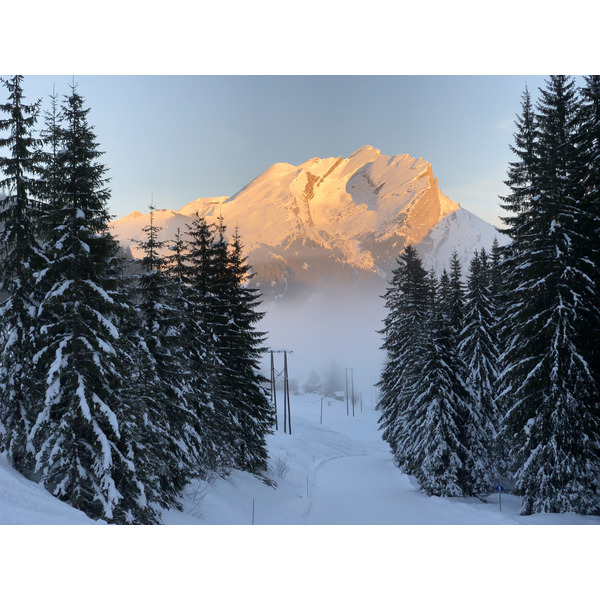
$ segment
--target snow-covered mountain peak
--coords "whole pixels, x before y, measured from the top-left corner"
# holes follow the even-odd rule
[[[348,160],[360,159],[361,161],[368,162],[376,160],[382,156],[382,154],[380,150],[369,145],[364,145],[356,150],[356,151],[349,156]]]
[[[254,281],[279,293],[292,285],[309,288],[317,282],[334,284],[366,277],[387,278],[405,244],[419,245],[441,222],[457,211],[467,212],[440,191],[431,165],[423,159],[404,154],[385,156],[379,149],[367,145],[361,147],[347,157],[314,157],[298,165],[275,163],[233,195],[197,199],[175,211],[157,211],[154,222],[163,229],[161,237],[173,240],[177,227],[186,232],[185,224],[198,213],[212,223],[221,216],[230,230],[238,228],[256,275]],[[148,218],[137,211],[113,223],[115,234],[122,240],[138,239]],[[456,240],[461,234],[456,229],[462,224],[476,222],[462,218],[453,220],[452,227],[441,228],[433,241],[429,237],[424,248],[441,253],[446,240]],[[493,238],[494,227],[478,220],[475,227],[469,226],[468,239],[461,240],[461,248],[475,249],[480,240]],[[486,234],[476,231],[477,227],[486,229]]]
[[[114,223],[118,222],[119,223],[127,223],[127,222],[136,220],[140,218],[143,218],[144,214],[137,210],[121,218],[114,222]]]
[[[203,214],[212,210],[212,207],[216,205],[221,204],[227,200],[229,196],[219,196],[217,197],[199,198],[174,211],[178,214],[193,217],[198,213]]]

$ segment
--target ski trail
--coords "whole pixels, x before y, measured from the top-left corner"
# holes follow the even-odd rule
[[[396,506],[400,493],[410,491],[406,489],[410,484],[407,477],[401,474],[393,465],[389,452],[338,457],[323,460],[314,471],[312,485],[309,481],[310,504],[302,519],[303,524],[390,524],[389,516],[390,506]]]
[[[468,517],[472,523],[490,523],[490,513],[481,502],[481,511],[476,510],[478,501],[466,504],[464,500],[429,497],[418,491],[410,478],[395,467],[389,452],[378,452],[369,454],[335,457],[323,460],[314,471],[312,487],[309,482],[310,502],[305,513],[299,520],[299,524],[363,525],[424,524],[434,525],[438,524],[461,523]],[[510,518],[499,516],[491,521],[511,522]]]

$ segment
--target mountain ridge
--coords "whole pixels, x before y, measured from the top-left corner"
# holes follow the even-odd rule
[[[485,244],[489,250],[494,236],[501,237],[492,226],[461,207],[440,190],[431,163],[405,154],[386,156],[373,146],[363,146],[347,157],[312,158],[299,165],[274,163],[232,196],[201,197],[176,210],[168,209],[155,212],[155,224],[163,228],[162,239],[173,239],[176,229],[186,232],[185,224],[198,214],[213,223],[221,216],[229,230],[238,229],[251,265],[256,274],[255,283],[266,293],[277,295],[324,286],[360,283],[389,276],[403,247],[408,244],[416,246],[426,265],[438,269],[449,253],[449,244],[458,245],[464,261],[475,248]],[[148,216],[136,211],[112,223],[113,231],[124,246],[130,240],[139,238]],[[141,256],[134,246],[131,251],[134,257]]]

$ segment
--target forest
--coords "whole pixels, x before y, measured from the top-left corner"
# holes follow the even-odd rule
[[[600,76],[585,77],[585,86],[578,88],[573,77],[552,76],[534,107],[529,90],[525,89],[515,124],[513,151],[515,159],[509,164],[502,231],[512,239],[507,246],[494,245],[489,256],[483,248],[472,257],[465,286],[461,275],[462,267],[455,257],[439,279],[424,270],[417,253],[409,246],[402,252],[385,297],[387,312],[383,330],[386,361],[380,383],[380,427],[400,469],[416,477],[422,490],[431,495],[482,497],[503,485],[522,498],[521,514],[560,513],[598,514],[600,510],[600,396]]]
[[[245,285],[251,275],[237,232],[227,242],[224,222],[212,227],[198,217],[185,233],[180,232],[165,254],[153,223],[153,205],[142,242],[143,258],[132,269],[109,229],[107,174],[85,104],[75,85],[63,99],[54,94],[38,134],[41,103],[25,104],[22,75],[2,81],[8,92],[0,127],[8,135],[0,140],[1,156],[0,245],[0,447],[16,470],[47,488],[53,495],[94,518],[117,524],[159,524],[161,508],[179,508],[182,489],[194,478],[208,478],[236,468],[261,476],[266,466],[265,438],[274,422],[259,364],[264,334],[255,330],[261,315],[257,293]]]

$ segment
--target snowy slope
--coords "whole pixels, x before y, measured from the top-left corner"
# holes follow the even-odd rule
[[[171,511],[164,515],[165,524],[252,524],[261,525],[309,524],[314,525],[389,525],[393,524],[464,525],[568,524],[573,525],[600,525],[600,517],[549,514],[519,517],[520,499],[507,493],[503,494],[501,512],[497,493],[491,493],[485,503],[475,499],[453,499],[429,497],[420,492],[414,479],[403,474],[393,465],[388,446],[382,440],[377,428],[377,414],[366,400],[355,406],[353,418],[351,404],[348,410],[344,401],[325,399],[323,406],[323,424],[321,424],[321,396],[312,394],[291,397],[292,435],[282,432],[283,412],[279,414],[280,429],[269,438],[269,475],[277,484],[276,488],[269,487],[247,473],[234,472],[229,479],[189,487],[183,513]]]
[[[501,245],[509,243],[509,237],[498,232],[486,222],[467,210],[460,208],[443,217],[418,244],[416,248],[427,269],[433,267],[438,273],[449,266],[452,253],[456,250],[463,265],[463,273],[467,273],[468,266],[475,250],[485,249],[490,250],[496,237]]]
[[[142,256],[141,251],[137,249],[136,243],[143,239],[143,228],[149,225],[149,219],[147,214],[136,211],[128,215],[111,223],[112,230],[118,238],[122,246],[126,247],[130,247],[133,256],[138,258]],[[174,239],[178,228],[183,233],[187,232],[186,224],[191,223],[191,216],[177,212],[171,209],[156,209],[154,215],[154,225],[160,229],[157,235],[158,241],[168,241]],[[209,202],[214,199],[207,198],[200,200]]]
[[[41,486],[28,480],[11,468],[5,456],[0,454],[0,524],[4,525],[15,524],[22,524],[35,525],[46,524],[65,525],[69,524],[80,525],[92,524],[96,523],[83,513],[60,501],[55,498]]]

